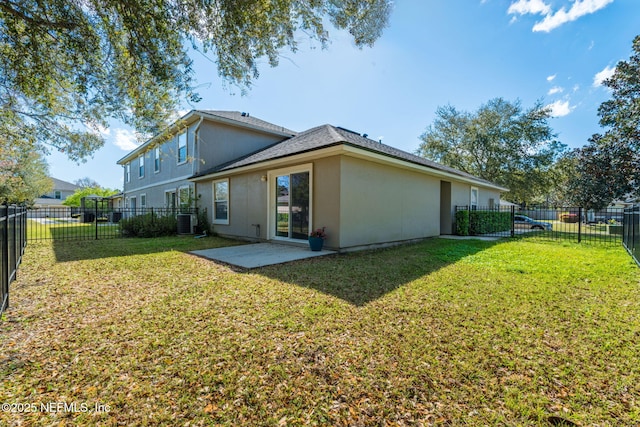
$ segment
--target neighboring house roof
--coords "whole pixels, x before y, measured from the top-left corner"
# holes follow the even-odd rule
[[[53,183],[53,191],[69,191],[73,192],[80,188],[79,186],[53,177],[49,179],[51,179]]]
[[[263,162],[277,159],[343,144],[422,166],[439,171],[508,191],[509,190],[498,185],[459,170],[428,160],[424,158],[372,140],[352,131],[326,124],[319,126],[298,134],[293,138],[280,142],[241,158],[202,172],[191,178],[197,178]]]
[[[222,123],[229,125],[258,131],[287,138],[294,136],[297,132],[251,116],[247,113],[236,111],[202,110],[193,110],[171,124],[168,128],[146,141],[138,147],[131,151],[117,162],[119,164],[124,164],[143,153],[158,140],[161,140],[167,133],[173,132],[177,129],[176,125],[183,123],[191,124],[199,120],[200,118],[215,122]]]

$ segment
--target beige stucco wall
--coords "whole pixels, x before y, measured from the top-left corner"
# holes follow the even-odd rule
[[[335,155],[330,157],[308,160],[303,165],[312,164],[312,229],[325,227],[328,236],[324,247],[331,249],[345,249],[431,237],[441,235],[442,218],[448,211],[453,219],[455,205],[461,206],[470,204],[470,184],[430,175],[420,172],[344,155]],[[269,239],[271,226],[268,222],[269,202],[268,194],[272,187],[271,183],[263,181],[261,177],[268,176],[270,171],[298,167],[301,163],[292,163],[288,165],[279,164],[272,167],[241,174],[229,176],[230,200],[229,210],[230,220],[228,225],[213,224],[214,230],[221,235],[253,239]],[[210,221],[212,220],[213,206],[212,181],[197,183],[197,192],[200,196],[199,206],[207,208]],[[490,197],[499,200],[499,192],[477,185],[479,192],[479,206],[488,206]],[[449,205],[441,208],[441,181],[450,182],[451,192]],[[252,224],[260,224],[260,234],[256,236],[256,228]],[[449,228],[453,222],[444,221]]]
[[[207,208],[208,218],[215,232],[225,236],[234,236],[255,239],[265,239],[267,228],[267,183],[261,180],[262,175],[266,175],[266,171],[257,171],[229,177],[229,224],[213,224],[213,181],[198,183],[197,192],[201,195],[198,206]],[[254,224],[260,225],[260,230],[258,234]]]
[[[340,247],[345,248],[422,238],[439,235],[440,227],[439,215],[440,179],[416,172],[345,156],[341,161]]]
[[[341,187],[341,161],[339,155],[313,161],[313,203],[312,207],[313,211],[312,222],[311,226],[315,229],[325,227],[325,231],[327,235],[325,242],[325,246],[330,249],[337,249],[340,247],[341,235],[341,227],[340,204],[342,190]]]

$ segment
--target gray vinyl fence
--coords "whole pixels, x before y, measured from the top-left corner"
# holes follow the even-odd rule
[[[12,205],[0,205],[0,236],[1,262],[0,297],[0,314],[9,307],[9,288],[11,283],[16,279],[18,266],[20,265],[27,242],[26,235],[26,224],[27,210],[25,207]]]

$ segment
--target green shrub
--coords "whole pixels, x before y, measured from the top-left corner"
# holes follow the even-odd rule
[[[469,235],[469,210],[461,210],[456,212],[455,217],[456,224],[455,228],[456,230],[456,234],[461,236],[465,236]]]
[[[511,213],[498,211],[474,211],[462,210],[456,212],[456,234],[464,236],[469,235],[477,235],[494,233],[511,230]]]
[[[477,235],[495,233],[511,230],[511,212],[491,211],[471,211],[469,214],[469,235]]]
[[[175,215],[159,215],[152,213],[146,214],[123,219],[119,223],[124,237],[154,237],[172,235],[177,234],[177,220]]]

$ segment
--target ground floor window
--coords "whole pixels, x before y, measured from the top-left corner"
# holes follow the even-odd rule
[[[213,224],[229,224],[229,180],[227,179],[214,181],[213,186]]]
[[[474,187],[471,187],[470,200],[470,206],[471,210],[476,210],[478,206],[478,188]]]
[[[174,191],[166,191],[165,194],[165,207],[169,209],[175,208],[176,206],[176,192]]]

